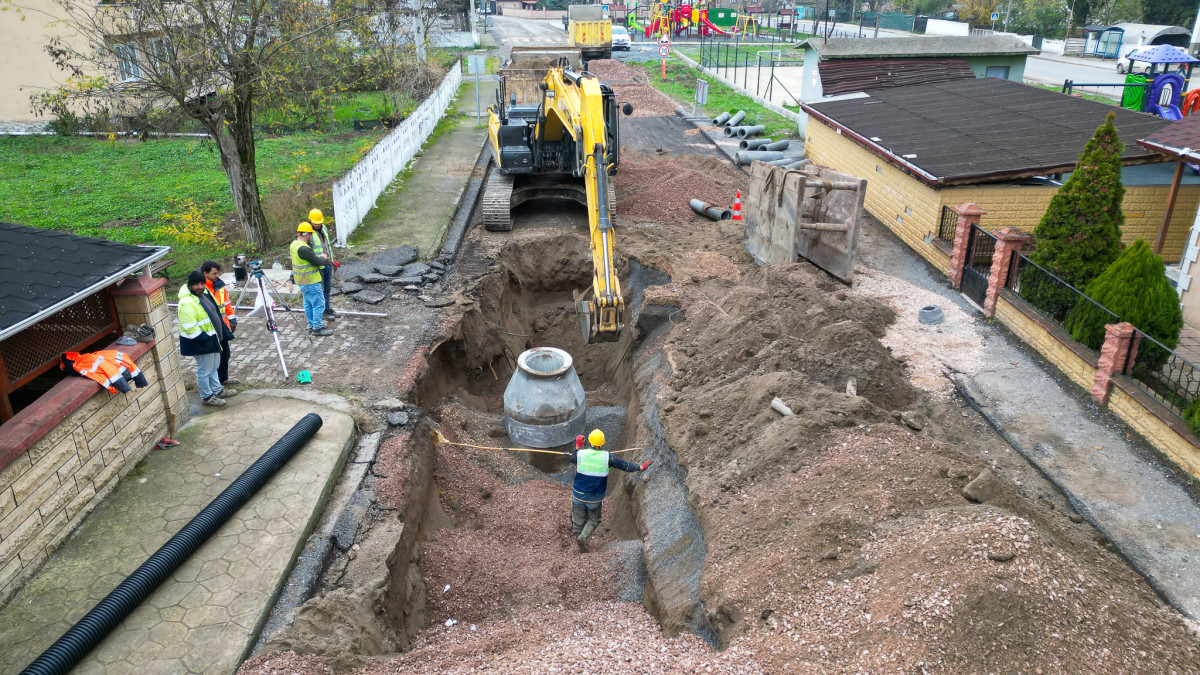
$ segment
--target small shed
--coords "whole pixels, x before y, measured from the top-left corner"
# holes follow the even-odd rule
[[[1041,51],[1012,36],[980,36],[968,37],[948,37],[808,39],[799,46],[804,50],[804,69],[800,100],[806,102],[815,102],[828,97],[895,87],[963,79],[993,77],[1022,82],[1026,58]]]
[[[1190,43],[1191,31],[1185,28],[1177,26],[1143,24],[1139,23],[1121,23],[1112,25],[1089,25],[1082,29],[1085,37],[1084,54],[1105,58],[1118,58],[1127,52],[1140,46],[1171,45],[1186,49]]]

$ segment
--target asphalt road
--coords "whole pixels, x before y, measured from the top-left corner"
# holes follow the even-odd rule
[[[564,46],[568,44],[567,34],[561,27],[561,22],[518,18],[502,16],[492,16],[493,26],[490,30],[498,37],[498,42],[502,42],[511,47],[535,47]]]
[[[1065,80],[1070,79],[1077,83],[1124,83],[1125,75],[1117,74],[1114,60],[1083,59],[1066,57],[1028,57],[1024,73],[1024,78],[1047,84],[1061,86]]]

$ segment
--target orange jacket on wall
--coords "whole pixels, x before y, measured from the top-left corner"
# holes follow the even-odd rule
[[[123,352],[115,350],[104,350],[83,354],[75,352],[64,353],[60,358],[60,370],[69,367],[77,374],[95,381],[112,393],[127,393],[131,391],[128,380],[132,380],[137,387],[149,386],[145,376],[135,363]]]

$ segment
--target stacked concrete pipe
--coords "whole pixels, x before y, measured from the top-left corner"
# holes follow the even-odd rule
[[[741,126],[736,128],[737,137],[745,139],[757,135],[765,131],[765,125],[754,125],[752,126]]]
[[[744,111],[739,111],[730,118],[725,122],[725,127],[732,127],[740,125],[742,121],[746,119],[747,113]]]
[[[722,126],[733,116],[728,112],[723,112],[712,120],[713,125],[718,126]]]
[[[750,138],[742,140],[739,144],[739,148],[742,150],[755,150],[770,143],[774,142],[773,139],[768,138],[760,139],[748,139]]]
[[[738,151],[735,156],[736,160],[739,165],[750,165],[754,160],[768,161],[782,159],[784,153],[777,151]]]
[[[790,145],[790,141],[786,140],[782,140],[761,146],[757,149],[764,151],[782,151],[788,149]]]

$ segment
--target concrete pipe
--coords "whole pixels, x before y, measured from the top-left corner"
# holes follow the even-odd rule
[[[790,141],[786,140],[781,140],[760,147],[759,150],[780,151],[788,149],[790,145]]]
[[[712,120],[713,125],[717,126],[721,126],[725,124],[732,116],[729,112],[723,112]]]
[[[736,154],[736,161],[741,165],[750,165],[754,160],[768,161],[782,159],[783,155],[782,152],[774,151],[738,151]]]
[[[795,158],[789,158],[785,157],[780,159],[767,161],[767,163],[772,165],[784,167],[788,166],[792,164],[796,161]]]
[[[737,128],[737,135],[741,138],[748,138],[761,133],[766,130],[764,125],[755,125],[753,126],[742,126]]]
[[[572,356],[564,350],[549,347],[526,350],[517,358],[517,366],[503,395],[505,428],[510,438],[520,444],[534,448],[554,448],[572,443],[577,435],[585,433],[586,407],[585,392],[573,366]]]
[[[764,139],[744,139],[739,144],[739,148],[743,150],[754,150],[772,142],[774,142],[769,137]]]
[[[724,129],[724,134],[727,138],[731,137],[735,137],[737,134],[737,130],[741,127],[726,126]]]
[[[740,125],[747,115],[745,111],[739,111],[730,118],[725,122],[726,127],[731,127]]]
[[[732,212],[728,209],[723,209],[698,199],[690,199],[689,204],[693,211],[714,221],[729,220],[732,218]]]

